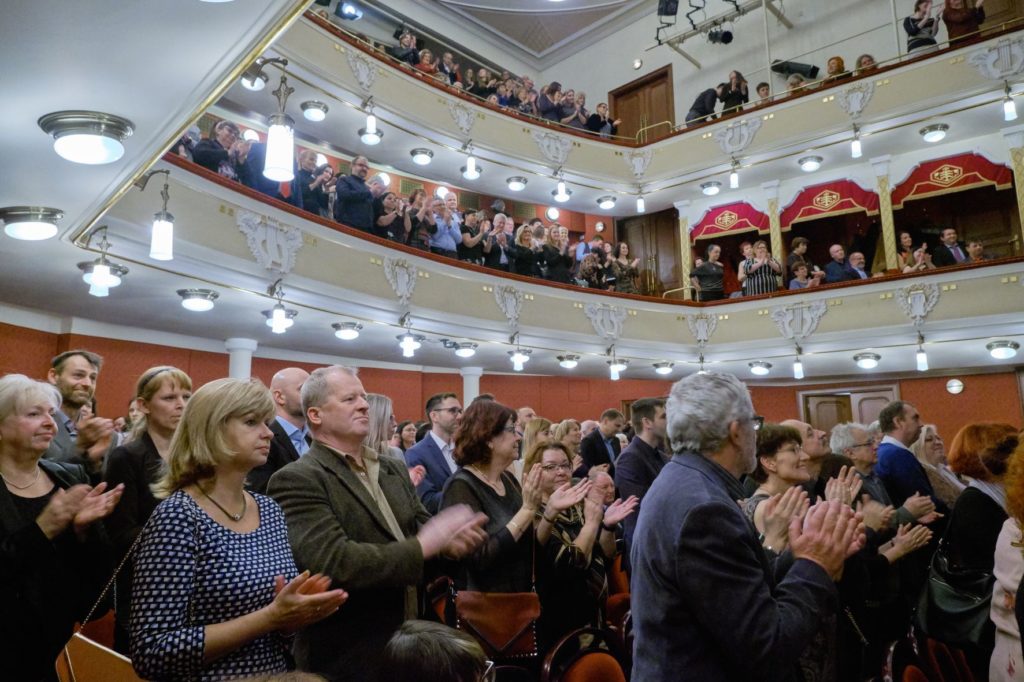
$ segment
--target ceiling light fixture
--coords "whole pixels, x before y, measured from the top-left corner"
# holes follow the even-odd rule
[[[478,165],[475,157],[470,153],[466,159],[466,165],[461,168],[461,173],[464,178],[468,180],[475,180],[480,177],[482,170]]]
[[[348,322],[336,322],[331,325],[335,331],[335,335],[339,340],[350,341],[358,338],[363,327],[361,323],[350,321]]]
[[[747,364],[751,373],[758,376],[764,376],[769,374],[772,366],[772,364],[764,361],[753,361]]]
[[[169,196],[169,169],[150,170],[139,178],[134,184],[140,191],[144,191],[151,177],[157,174],[165,174],[165,180],[160,195],[163,202],[162,210],[155,214],[151,230],[151,241],[149,257],[155,260],[168,261],[173,259],[173,242],[174,216],[167,211]]]
[[[637,196],[636,203],[636,209],[637,213],[644,213],[646,209],[645,200],[642,194]]]
[[[699,354],[698,370],[697,374],[707,374],[707,370],[705,368],[705,359],[703,353]]]
[[[242,135],[242,139],[246,141],[253,142],[259,142],[260,140],[259,134],[255,130],[249,129],[245,129]]]
[[[526,178],[521,176],[514,176],[507,179],[508,190],[518,192],[524,190],[528,182]]]
[[[353,2],[340,2],[335,11],[335,15],[343,19],[353,21],[358,20],[363,17],[363,12]]]
[[[562,203],[566,202],[571,198],[572,192],[563,180],[559,180],[557,183],[556,189],[552,191],[552,195],[555,201]]]
[[[93,261],[80,262],[76,265],[83,273],[83,281],[90,285],[89,294],[98,297],[105,297],[109,295],[109,289],[120,285],[124,276],[128,273],[128,267],[110,261],[107,257],[107,252],[110,246],[107,236],[107,226],[101,226],[90,234],[87,245],[98,231],[103,233],[99,245],[101,253],[99,258]]]
[[[211,310],[214,306],[214,302],[220,296],[217,292],[209,289],[195,288],[177,290],[177,294],[182,298],[181,305],[187,310],[195,312],[203,312]]]
[[[859,131],[859,127],[854,123],[853,132],[854,137],[851,141],[851,158],[856,159],[862,157],[862,146]]]
[[[925,142],[934,143],[941,141],[945,138],[949,129],[949,125],[942,123],[938,123],[922,127],[919,132]]]
[[[268,295],[274,298],[276,298],[277,302],[272,309],[263,311],[262,314],[267,318],[266,322],[267,326],[271,327],[271,331],[276,334],[282,334],[294,324],[294,319],[298,313],[295,309],[287,309],[283,303],[283,289],[281,284],[282,280],[280,278],[268,287]]]
[[[278,112],[269,118],[269,127],[266,144],[266,153],[263,174],[268,179],[278,182],[289,182],[294,179],[294,120],[285,113],[287,99],[294,92],[294,88],[288,86],[286,76],[282,75],[279,86],[273,93],[278,101]]]
[[[77,110],[68,110],[47,114],[38,119],[38,124],[43,131],[54,138],[54,149],[62,158],[75,163],[94,165],[110,163],[119,160],[124,154],[123,141],[133,133],[134,124],[126,118],[100,112]]]
[[[633,60],[632,64],[632,68],[635,70],[639,70],[643,65],[643,61],[638,58]]]
[[[475,356],[478,344],[470,342],[461,342],[454,345],[456,346],[454,352],[456,356],[463,358],[469,358]]]
[[[739,164],[734,158],[729,176],[729,185],[730,189],[739,189]]]
[[[385,172],[380,172],[374,177],[381,182],[384,187],[389,187],[391,180],[390,176]]]
[[[616,197],[609,195],[601,197],[596,201],[600,209],[606,210],[610,210],[614,208],[616,204]]]
[[[798,161],[800,168],[805,172],[814,172],[820,168],[823,160],[821,156],[811,155],[800,158]]]
[[[517,347],[515,350],[507,352],[513,365],[513,370],[517,372],[523,371],[525,363],[529,361],[532,350],[528,349],[522,349]]]
[[[558,219],[560,212],[556,207],[548,207],[545,212],[548,219],[553,221]]]
[[[421,348],[423,342],[425,337],[408,332],[398,336],[399,346],[401,348],[403,357],[410,358],[414,357],[414,352]]]
[[[1018,119],[1017,111],[1015,103],[1013,100],[1010,87],[1008,81],[1004,81],[1005,89],[1004,88],[1005,96],[1003,103],[1003,107],[1004,121],[1008,122]]]
[[[804,371],[803,364],[800,357],[802,352],[801,346],[797,345],[795,359],[793,365],[793,378],[799,380],[804,378]]]
[[[441,199],[445,198],[450,191],[444,186],[440,186],[434,191],[434,196]]]
[[[281,57],[259,57],[244,71],[241,77],[241,83],[244,88],[254,91],[260,91],[265,87],[269,79],[268,75],[263,70],[265,66],[275,64],[283,68],[288,65],[288,60]]]
[[[48,239],[56,235],[58,230],[56,222],[63,217],[63,212],[58,209],[43,207],[21,206],[0,208],[0,221],[4,221],[4,232],[12,238],[20,240],[37,241]]]
[[[308,120],[314,122],[321,122],[325,119],[329,109],[325,103],[317,100],[304,101],[300,106],[304,116]]]
[[[560,367],[567,369],[573,369],[578,366],[579,356],[572,354],[564,354],[556,357],[558,358]]]
[[[662,375],[666,375],[671,374],[675,363],[669,362],[660,362],[654,364],[655,370],[657,374]]]
[[[856,354],[853,358],[858,367],[862,369],[873,369],[877,367],[881,358],[879,354],[867,352]]]
[[[628,367],[628,360],[624,359],[616,359],[613,354],[613,359],[607,361],[609,368],[609,378],[613,381],[618,381],[620,378],[621,372],[625,371]]]
[[[715,181],[708,181],[700,185],[702,193],[706,196],[716,196],[721,190],[721,182]]]
[[[998,340],[985,345],[993,359],[1001,360],[1010,359],[1016,356],[1020,346],[1017,342],[1006,340]]]
[[[916,360],[917,370],[923,372],[928,371],[929,368],[928,359],[926,352],[921,345],[919,345],[916,354]]]
[[[411,151],[412,160],[416,165],[425,166],[430,164],[434,155],[431,150],[423,148],[416,148]]]
[[[378,129],[376,116],[368,112],[366,119],[365,126],[358,131],[361,140],[364,144],[372,146],[380,143],[384,133]]]

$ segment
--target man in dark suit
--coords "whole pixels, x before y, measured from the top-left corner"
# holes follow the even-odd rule
[[[417,589],[423,583],[427,561],[440,555],[457,559],[471,552],[485,540],[483,515],[475,515],[464,505],[447,508],[432,519],[417,499],[405,466],[362,445],[369,430],[369,406],[364,388],[352,368],[335,366],[316,369],[302,386],[302,405],[315,442],[306,455],[272,475],[268,490],[283,509],[294,556],[299,569],[322,573],[350,594],[347,603],[331,616],[305,628],[296,635],[294,652],[299,669],[323,675],[334,682],[377,680],[384,647],[393,633],[405,620],[418,617],[420,611]]]
[[[369,170],[368,158],[360,155],[354,158],[351,165],[351,173],[338,179],[336,183],[336,196],[334,210],[334,219],[342,224],[370,233],[373,226],[373,203],[374,197],[366,181]]]
[[[106,455],[117,445],[112,420],[94,416],[80,421],[79,416],[83,407],[92,403],[103,359],[97,354],[81,349],[65,351],[53,358],[46,379],[59,390],[61,397],[61,405],[54,415],[58,431],[43,456],[47,459],[85,466],[92,478],[98,477]]]
[[[932,262],[937,267],[943,267],[955,265],[962,263],[968,262],[968,255],[963,243],[958,241],[956,228],[948,227],[942,230],[940,235],[941,239],[940,243],[935,249],[932,256]]]
[[[461,420],[462,410],[461,404],[456,394],[448,392],[435,394],[429,398],[425,406],[426,415],[431,424],[431,430],[427,432],[423,439],[407,450],[405,454],[408,467],[423,466],[427,473],[416,488],[417,493],[424,507],[432,514],[436,514],[440,506],[444,485],[458,467],[453,459],[454,443],[454,434]]]
[[[832,259],[825,267],[825,283],[832,283],[856,280],[861,278],[850,267],[846,260],[845,251],[844,246],[837,244],[830,246],[829,253]]]
[[[837,591],[834,583],[848,554],[857,551],[865,539],[851,508],[836,501],[816,505],[802,518],[794,517],[789,526],[786,565],[771,558],[736,501],[744,496],[739,477],[754,470],[758,421],[746,387],[731,374],[693,374],[674,384],[666,404],[668,435],[675,452],[645,496],[634,538],[631,606],[635,638],[633,682],[689,679],[725,681],[744,680],[786,681],[802,679],[797,660],[818,631],[824,616],[836,609]],[[795,487],[787,495],[804,495]]]
[[[608,465],[608,473],[615,477],[615,467],[614,463],[622,447],[616,435],[624,428],[625,419],[621,412],[613,408],[604,411],[601,416],[598,427],[581,440],[580,453],[583,463],[573,474],[578,477],[586,476],[591,467],[599,465]]]
[[[643,398],[631,403],[631,422],[636,435],[626,448],[622,450],[616,462],[614,480],[622,500],[634,495],[642,503],[643,498],[668,459],[666,452],[666,427],[665,400],[661,398]],[[632,514],[623,521],[623,536],[625,547],[623,562],[626,569],[630,570],[629,555],[638,514]]]
[[[271,441],[270,449],[266,462],[251,471],[246,482],[248,489],[265,495],[269,479],[277,471],[305,454],[308,450],[312,441],[306,423],[301,402],[301,387],[309,375],[305,370],[295,367],[289,367],[281,370],[274,375],[271,381],[270,388],[275,404],[276,416],[269,426],[274,435]]]

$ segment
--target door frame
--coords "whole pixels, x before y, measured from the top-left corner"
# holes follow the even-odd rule
[[[806,396],[815,395],[824,395],[845,394],[864,391],[889,389],[893,392],[894,400],[901,400],[899,388],[899,382],[872,384],[854,386],[842,387],[829,387],[815,390],[813,389],[802,390],[797,392],[798,407],[801,421],[809,423],[805,407],[806,403],[805,400]]]
[[[676,123],[674,104],[674,85],[672,64],[669,63],[662,67],[637,78],[608,92],[609,115],[614,116],[618,114],[616,99],[626,92],[638,89],[652,82],[667,78],[671,95],[668,99],[668,107],[669,119],[674,127]]]

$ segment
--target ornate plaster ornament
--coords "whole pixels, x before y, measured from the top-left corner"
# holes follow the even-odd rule
[[[653,149],[645,149],[643,150],[634,150],[625,155],[624,158],[629,165],[635,178],[640,181],[645,174],[652,160],[654,151]]]
[[[694,315],[686,315],[687,326],[701,348],[704,347],[713,335],[717,327],[718,317],[714,314],[702,312]]]
[[[1024,39],[1017,37],[1008,37],[1000,40],[993,45],[979,48],[971,52],[967,58],[967,62],[976,68],[983,77],[996,81],[1005,80],[1018,75],[1024,72]]]
[[[385,257],[383,265],[386,278],[398,297],[399,301],[403,306],[407,306],[413,294],[416,285],[418,270],[416,266],[401,258]]]
[[[380,68],[376,65],[366,56],[354,49],[349,48],[345,51],[348,64],[359,85],[364,91],[369,92],[380,72]]]
[[[732,156],[744,151],[753,141],[756,134],[762,126],[762,119],[757,117],[732,123],[725,128],[715,131],[714,138],[725,154]]]
[[[513,329],[517,328],[524,298],[523,292],[511,285],[494,286],[494,292],[495,300],[499,308],[506,317],[509,327]]]
[[[561,166],[565,164],[572,147],[572,143],[571,139],[565,136],[548,132],[532,131],[531,135],[545,159],[557,166]]]
[[[854,120],[858,119],[872,98],[875,90],[875,84],[873,80],[867,79],[863,79],[855,84],[846,87],[837,92],[835,101],[843,111],[849,115]]]
[[[926,318],[935,307],[940,297],[940,291],[938,285],[931,283],[916,283],[897,290],[895,298],[903,313],[913,321],[915,327],[920,327],[924,322]]]
[[[245,235],[248,246],[256,262],[265,268],[282,274],[288,274],[294,266],[297,253],[302,246],[302,233],[298,228],[280,223],[275,219],[242,209],[236,209],[236,223],[240,231]]]
[[[625,320],[627,316],[627,311],[624,307],[605,304],[588,303],[584,307],[584,312],[592,324],[595,331],[598,335],[611,341],[615,341],[621,336]]]
[[[780,333],[786,339],[800,342],[809,337],[817,328],[820,321],[827,311],[827,305],[824,300],[773,307],[770,314]]]
[[[456,125],[463,134],[468,136],[473,128],[476,118],[472,110],[461,102],[453,99],[447,99],[447,106],[451,116]]]

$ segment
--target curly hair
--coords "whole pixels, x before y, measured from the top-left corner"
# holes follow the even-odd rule
[[[472,404],[465,410],[454,438],[455,444],[453,459],[460,467],[478,463],[485,465],[489,463],[492,455],[489,442],[493,438],[501,434],[508,422],[515,423],[517,416],[515,411],[499,403],[492,401],[479,401]]]
[[[1001,423],[973,423],[964,426],[957,434],[950,447],[948,458],[948,466],[956,473],[983,481],[990,481],[1006,473],[1010,457],[1019,444],[1018,430],[1009,424]]]

